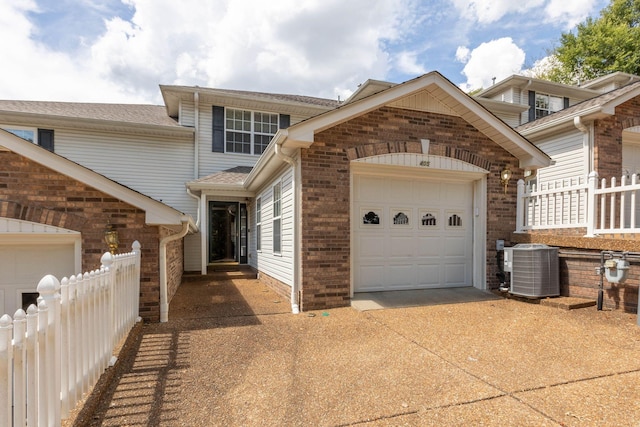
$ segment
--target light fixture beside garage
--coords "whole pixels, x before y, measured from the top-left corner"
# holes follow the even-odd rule
[[[508,167],[504,167],[506,168],[502,170],[500,178],[501,183],[504,187],[504,191],[506,195],[508,183],[512,175],[511,171]]]
[[[104,236],[105,241],[109,248],[110,254],[114,254],[118,247],[119,242],[117,230],[113,229],[112,224],[108,223],[105,229]]]

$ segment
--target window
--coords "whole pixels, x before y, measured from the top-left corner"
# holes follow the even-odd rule
[[[279,182],[273,186],[273,253],[281,253],[281,238],[282,240],[281,232],[282,228],[281,211],[281,183]]]
[[[3,129],[21,138],[33,143],[36,143],[36,134],[34,129],[20,128],[3,127]]]
[[[261,198],[257,198],[256,201],[256,249],[261,252],[261,242],[262,238],[261,231]]]
[[[225,111],[225,122],[226,152],[258,155],[262,153],[278,130],[278,115],[274,114],[226,108]]]
[[[54,130],[40,129],[22,127],[6,126],[0,126],[3,129],[17,136],[30,142],[35,143],[50,151],[54,152]]]
[[[564,108],[564,98],[545,94],[536,93],[535,98],[535,120],[561,110]]]

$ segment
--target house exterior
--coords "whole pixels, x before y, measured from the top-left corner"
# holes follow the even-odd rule
[[[229,199],[246,200],[248,244],[247,262],[258,270],[260,279],[290,299],[293,312],[347,305],[355,292],[470,286],[485,289],[497,287],[496,240],[508,238],[514,228],[515,186],[505,188],[500,179],[501,172],[507,168],[517,177],[524,177],[524,172],[549,165],[549,158],[511,128],[436,72],[399,85],[373,81],[364,84],[354,96],[338,107],[279,130],[251,171],[236,168],[191,181],[187,185],[191,192],[208,202]],[[208,236],[205,224],[201,222],[201,232]]]
[[[554,163],[525,179],[527,194],[519,200],[528,205],[519,214],[520,225],[512,236],[511,243],[543,243],[560,248],[561,292],[565,295],[595,298],[600,280],[595,268],[600,266],[601,251],[626,252],[637,252],[636,227],[632,223],[639,212],[638,205],[631,199],[636,190],[632,185],[632,177],[640,171],[640,77],[623,73],[614,73],[574,88],[515,75],[478,94],[484,106],[507,101],[522,107],[526,99],[529,109],[518,116],[502,116],[521,134],[550,156]],[[629,256],[631,267],[630,280],[623,284],[606,283],[605,305],[633,312],[637,311],[638,292],[637,275],[640,271],[636,256]],[[610,188],[618,186],[618,191],[596,196],[593,192],[602,190],[603,185]],[[592,214],[588,213],[589,200],[593,201]],[[589,181],[599,189],[589,191]],[[502,106],[498,116],[509,108]],[[626,184],[627,191],[622,191],[620,184]],[[547,111],[538,107],[554,106]],[[553,100],[545,103],[544,98]]]
[[[141,300],[148,320],[165,320],[177,277],[184,272],[204,273],[219,261],[247,264],[257,269],[260,279],[291,300],[292,312],[348,305],[355,292],[466,286],[488,289],[497,287],[496,240],[507,239],[515,228],[516,180],[551,163],[548,156],[435,71],[401,85],[369,80],[346,102],[307,97],[179,86],[160,86],[165,106],[156,106],[0,101],[0,127],[32,142],[8,136],[6,156],[25,155],[14,151],[16,144],[35,151],[46,160],[22,165],[25,170],[48,166],[51,158],[93,175],[88,185],[102,192],[107,182],[127,189],[135,200],[116,198],[137,207],[129,212],[163,207],[175,214],[171,224],[144,223],[156,232],[142,247],[159,253],[149,257],[149,298]],[[106,223],[119,224],[123,242],[140,231],[104,214],[113,210],[103,204],[114,197],[84,197],[101,216],[94,221],[92,239],[86,229],[47,223],[44,217],[31,222],[74,232],[75,270],[79,264],[90,266],[100,245],[96,236]],[[36,187],[23,191],[41,204],[58,211],[81,201],[49,192],[40,195]],[[4,186],[0,199],[6,203],[19,199],[18,190]],[[508,169],[514,176],[510,186],[500,182],[501,171]],[[176,248],[171,257],[161,254],[164,239],[175,239],[164,248]],[[60,186],[60,191],[71,194],[71,187]],[[157,268],[166,259],[164,274]],[[85,175],[71,177],[85,183]]]

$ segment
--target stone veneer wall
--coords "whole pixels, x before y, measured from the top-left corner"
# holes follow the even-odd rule
[[[159,322],[159,241],[161,234],[158,227],[152,227],[145,224],[145,212],[138,209],[82,183],[9,151],[0,151],[0,217],[18,219],[60,227],[81,232],[82,238],[82,265],[83,271],[99,268],[101,255],[108,249],[104,241],[105,226],[109,223],[118,231],[120,243],[119,252],[128,252],[133,242],[138,239],[142,247],[141,267],[140,315],[147,321]],[[177,243],[170,249],[171,261],[182,260],[182,243]],[[172,291],[175,292],[177,271],[170,272]],[[180,268],[175,265],[172,269]]]
[[[301,176],[302,198],[300,218],[302,222],[302,264],[301,309],[308,310],[349,305],[350,295],[350,159],[354,152],[367,152],[366,146],[371,145],[370,154],[381,154],[398,151],[421,152],[420,139],[429,139],[431,154],[465,157],[481,163],[490,171],[487,181],[488,204],[487,209],[487,281],[489,289],[498,287],[495,240],[508,238],[515,227],[516,183],[523,175],[516,159],[461,118],[454,116],[384,107],[324,131],[316,135],[314,145],[301,152]],[[506,193],[499,180],[501,170],[507,165],[514,174]]]

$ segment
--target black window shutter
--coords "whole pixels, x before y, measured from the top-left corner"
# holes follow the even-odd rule
[[[280,114],[279,117],[279,128],[281,129],[285,129],[289,127],[290,125],[290,115],[284,114]]]
[[[54,131],[47,129],[38,129],[38,144],[44,148],[52,152],[54,151]]]
[[[569,99],[568,97],[564,97],[564,103],[563,108],[565,108],[565,109],[569,107]]]
[[[224,107],[217,106],[213,106],[213,111],[212,134],[213,132],[212,151],[215,152],[224,152]]]
[[[530,108],[529,111],[529,121],[531,121],[535,120],[536,116],[535,111],[535,104],[536,98],[535,91],[529,91],[528,94],[528,103]]]

